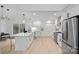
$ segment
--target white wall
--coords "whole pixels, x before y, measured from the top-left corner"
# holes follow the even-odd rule
[[[53,32],[55,32],[55,28],[54,24],[45,24],[44,27],[44,32],[43,30],[40,34],[43,36],[53,36]]]
[[[8,27],[7,23],[8,23],[6,19],[0,19],[0,32],[6,32],[7,34],[8,30],[7,25]]]
[[[68,12],[70,17],[77,15],[79,15],[79,4],[72,4],[68,6],[68,7],[61,11],[61,13],[64,19],[68,18],[67,17],[67,14]]]

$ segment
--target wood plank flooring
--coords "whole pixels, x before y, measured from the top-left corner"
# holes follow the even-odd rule
[[[15,41],[16,40],[12,39],[12,44],[13,48],[11,50],[11,46],[10,39],[6,39],[8,40],[0,41],[0,52],[3,54],[9,54],[12,50],[16,49],[14,48],[15,44],[14,46],[15,43]]]
[[[36,38],[32,43],[31,46],[27,49],[26,53],[33,54],[61,54],[62,52],[62,50],[55,42],[51,37],[40,37]]]
[[[10,45],[10,41],[8,40],[5,41],[5,43],[0,43],[3,44],[2,50],[6,53],[16,54],[62,54],[62,49],[57,45],[52,37],[37,37],[37,38],[33,40],[32,44],[30,46],[27,50],[23,52],[24,51],[14,51],[14,49],[15,41],[13,40],[12,39],[13,43],[12,45],[13,47],[12,51],[13,50],[11,53],[10,50],[11,52]],[[6,51],[7,51],[8,52],[6,52]]]

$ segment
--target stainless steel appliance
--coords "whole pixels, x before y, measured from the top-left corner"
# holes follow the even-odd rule
[[[60,46],[62,41],[62,32],[54,32],[54,39],[56,43]]]
[[[54,39],[57,44],[59,43],[57,41],[58,33],[62,33],[60,32],[54,32]]]
[[[79,40],[79,36],[78,38],[79,30],[79,15],[76,16],[72,17],[71,17],[67,19],[66,18],[63,22],[63,27],[62,25],[63,29],[62,27],[63,34],[63,38],[62,42],[63,52],[64,53],[70,54],[79,53],[79,42],[78,44]]]

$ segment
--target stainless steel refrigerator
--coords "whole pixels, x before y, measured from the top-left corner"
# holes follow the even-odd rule
[[[62,43],[63,53],[66,54],[74,54],[79,53],[79,35],[78,37],[79,31],[79,15],[75,16],[74,16],[64,20],[63,23],[62,27],[63,37]]]

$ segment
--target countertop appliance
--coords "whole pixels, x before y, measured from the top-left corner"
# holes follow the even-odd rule
[[[62,32],[54,32],[54,39],[57,44],[61,47],[62,45]]]
[[[57,40],[58,45],[61,47],[62,47],[62,33],[60,33],[62,32],[58,33]]]
[[[58,34],[62,32],[54,32],[54,39],[57,44],[58,44],[57,40],[58,38]]]
[[[79,15],[75,16],[74,16],[64,20],[63,23],[62,27],[63,35],[62,46],[64,55],[65,54],[75,54],[79,53],[79,35],[78,37],[79,33]]]

